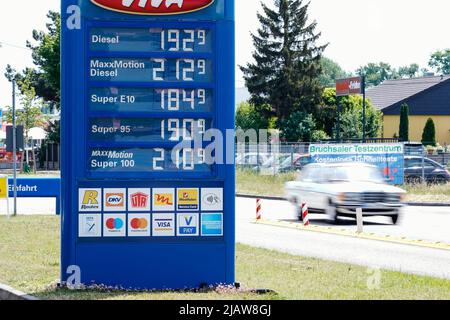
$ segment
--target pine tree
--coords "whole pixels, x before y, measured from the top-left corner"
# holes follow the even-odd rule
[[[409,106],[406,104],[402,104],[401,107],[400,121],[399,132],[399,139],[404,142],[409,141]]]
[[[321,58],[326,45],[321,46],[315,45],[322,33],[316,33],[317,22],[308,23],[308,12],[309,3],[304,5],[303,0],[274,0],[275,9],[271,9],[262,3],[263,12],[257,14],[261,25],[256,34],[252,34],[255,49],[253,56],[255,63],[250,63],[240,69],[243,71],[247,87],[251,95],[251,102],[256,106],[270,105],[272,108],[269,112],[265,112],[267,117],[276,116],[279,122],[288,119],[293,112],[301,112],[308,113],[315,112],[321,100],[322,88],[319,80],[322,73],[321,66]]]
[[[422,144],[427,145],[436,146],[436,133],[435,126],[434,122],[432,118],[429,118],[427,121],[425,126],[424,129],[422,137]]]

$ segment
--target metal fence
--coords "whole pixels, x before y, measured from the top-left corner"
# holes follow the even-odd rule
[[[17,152],[17,167],[20,172],[23,172],[27,166],[32,168],[36,165],[36,171],[56,171],[60,170],[60,145],[55,143],[47,143],[40,145],[40,148],[35,147],[34,154],[29,147],[26,151]],[[5,174],[9,174],[13,171],[13,166],[12,153],[4,153],[0,159],[0,169],[1,173]]]
[[[236,147],[236,164],[238,169],[249,170],[259,174],[274,175],[292,172],[300,172],[304,166],[312,162],[312,158],[309,154],[309,143],[281,143],[276,145],[264,144],[238,144]],[[418,145],[411,145],[405,144],[405,182],[420,182],[443,178],[443,176],[433,173],[438,168],[435,163],[450,168],[450,153],[437,153],[429,154],[425,147]],[[373,140],[366,143],[393,143],[398,141],[382,139]],[[351,143],[360,143],[360,140],[352,140]],[[337,143],[332,141],[322,143]],[[345,142],[350,143],[350,141]]]

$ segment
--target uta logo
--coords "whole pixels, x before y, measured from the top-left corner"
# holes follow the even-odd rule
[[[148,15],[156,15],[179,14],[187,13],[204,9],[214,3],[214,0],[141,0],[90,0],[96,5],[108,10],[131,14]]]
[[[178,5],[179,8],[182,8],[184,0],[151,0],[150,2],[152,7],[157,8],[159,8],[164,1],[165,3],[166,8],[168,8],[172,5],[174,4]],[[147,6],[148,0],[123,0],[122,4],[126,7],[130,7],[135,3],[137,2],[139,7],[144,8]]]

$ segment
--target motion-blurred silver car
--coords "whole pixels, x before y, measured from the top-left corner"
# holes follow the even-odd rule
[[[392,222],[396,225],[403,206],[403,201],[406,195],[406,190],[387,184],[379,168],[368,164],[352,163],[339,163],[337,164],[312,164],[305,166],[296,181],[288,182],[285,187],[286,199],[297,207],[299,217],[301,221],[301,204],[306,202],[310,213],[327,214],[330,220],[336,223],[339,217],[356,217],[356,209],[361,208],[364,216],[387,216],[392,218]]]

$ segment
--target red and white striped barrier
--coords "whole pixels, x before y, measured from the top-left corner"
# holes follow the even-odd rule
[[[306,203],[302,203],[301,210],[302,208],[302,214],[303,222],[304,226],[308,226],[310,225],[309,216],[309,211]]]
[[[261,212],[262,206],[261,199],[257,199],[256,202],[256,220],[261,220],[262,216]]]

